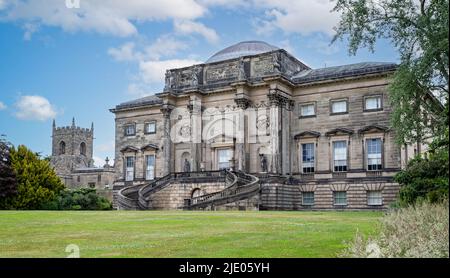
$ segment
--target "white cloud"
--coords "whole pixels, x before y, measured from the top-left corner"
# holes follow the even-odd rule
[[[127,42],[118,48],[111,48],[108,50],[108,54],[112,56],[116,61],[131,61],[138,60],[140,54],[136,52],[135,51],[135,43],[131,42]]]
[[[211,43],[215,43],[219,41],[219,37],[216,32],[216,31],[208,27],[201,23],[190,20],[176,20],[174,23],[174,27],[176,32],[180,34],[188,35],[193,34],[198,34],[204,37],[207,41]]]
[[[117,36],[128,36],[137,34],[137,29],[134,22],[140,22],[160,20],[177,19],[187,20],[199,18],[206,13],[207,9],[199,4],[194,0],[168,0],[162,1],[130,0],[126,1],[120,0],[99,1],[95,0],[84,0],[80,2],[80,8],[67,8],[64,0],[41,0],[25,1],[21,0],[13,1],[5,7],[5,0],[1,0],[0,4],[5,8],[3,15],[0,19],[8,21],[30,22],[48,26],[59,27],[66,31],[72,32],[79,31],[92,31],[104,34],[111,34]]]
[[[202,63],[203,62],[189,59],[170,59],[172,60],[154,61],[141,61],[139,64],[140,76],[145,83],[157,83],[164,82],[165,74],[167,69],[179,68],[193,65]]]
[[[4,103],[0,101],[0,110],[3,110],[7,108],[7,107]]]
[[[93,156],[94,164],[94,166],[98,167],[102,167],[104,166],[106,162],[105,163],[105,159],[103,159],[97,156]]]
[[[108,141],[110,142],[99,144],[96,148],[96,150],[100,152],[114,152],[115,145],[114,141]]]
[[[159,60],[161,57],[175,55],[179,51],[188,48],[187,44],[180,40],[178,40],[173,37],[169,35],[163,35],[156,40],[153,44],[146,48],[145,52],[147,57],[152,60]]]
[[[17,110],[15,114],[17,118],[24,120],[35,120],[44,121],[51,118],[54,118],[57,114],[54,108],[47,99],[41,96],[35,95],[28,95],[24,96],[21,96],[17,102],[16,102],[15,106]]]
[[[271,34],[275,29],[280,29],[287,33],[298,33],[303,35],[307,35],[316,32],[321,32],[329,35],[333,34],[333,28],[337,23],[339,19],[339,15],[336,13],[330,13],[334,6],[334,2],[327,0],[309,0],[305,1],[279,0],[254,0],[254,5],[261,7],[266,9],[265,16],[257,18],[254,25],[255,25],[257,33],[262,34],[266,33]]]

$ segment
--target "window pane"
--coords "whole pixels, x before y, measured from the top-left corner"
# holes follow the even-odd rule
[[[334,171],[346,171],[347,169],[347,142],[345,141],[336,141],[334,142],[333,143],[333,149],[334,167]]]
[[[126,181],[132,181],[134,178],[134,157],[126,157]]]
[[[368,139],[367,142],[367,160],[368,170],[378,170],[382,169],[382,142],[380,138],[375,138],[377,139]]]
[[[302,169],[303,173],[310,173],[314,172],[315,152],[315,147],[314,143],[307,143],[301,145],[302,147]]]
[[[368,191],[367,195],[368,199],[368,205],[382,205],[382,192],[380,191]]]
[[[340,113],[347,112],[347,104],[345,100],[341,101],[333,101],[332,104],[332,113]]]
[[[301,108],[301,116],[310,116],[315,115],[315,114],[314,104],[309,104],[305,105],[302,105]]]
[[[229,149],[221,149],[223,150],[218,150],[218,165],[219,169],[225,169],[230,167],[230,162],[232,154],[231,150]]]
[[[314,203],[314,192],[302,192],[302,204],[305,205],[313,205]]]
[[[337,191],[335,192],[334,193],[334,204],[337,205],[345,205],[347,204],[347,200],[346,193],[345,191]]]
[[[367,110],[374,109],[380,109],[381,107],[381,97],[369,97],[365,99],[365,107]]]
[[[127,125],[125,128],[125,134],[128,135],[134,135],[135,133],[135,126],[133,125]]]
[[[147,123],[146,126],[146,132],[149,133],[155,133],[156,131],[156,123]]]
[[[155,156],[153,155],[147,155],[146,158],[146,179],[149,180],[150,180],[154,179],[155,161]]]

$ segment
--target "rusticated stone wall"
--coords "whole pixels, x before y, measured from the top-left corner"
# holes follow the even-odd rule
[[[367,210],[380,210],[389,208],[389,205],[395,201],[397,197],[400,188],[398,184],[393,182],[357,182],[353,183],[336,183],[318,184],[314,183],[299,185],[288,185],[276,183],[270,183],[262,184],[260,199],[260,209],[263,210]],[[382,192],[382,205],[368,205],[367,195],[369,190]],[[343,191],[347,192],[347,205],[343,206],[334,205],[333,191]],[[302,200],[302,192],[314,192],[314,205],[303,205]]]
[[[191,198],[194,191],[198,189],[200,190],[200,195],[203,195],[223,190],[225,187],[225,183],[221,182],[195,183],[183,183],[175,182],[158,191],[151,195],[150,201],[150,205],[152,209],[162,210],[175,209],[182,209],[184,205],[184,200]]]

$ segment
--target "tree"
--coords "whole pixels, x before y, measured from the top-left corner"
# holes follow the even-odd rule
[[[5,201],[17,194],[17,182],[15,173],[11,165],[10,147],[11,149],[12,145],[3,138],[0,137],[0,209],[10,209],[9,204]]]
[[[349,53],[354,55],[360,47],[368,47],[372,52],[377,39],[382,38],[388,39],[398,50],[401,62],[389,87],[390,99],[393,109],[391,124],[396,132],[397,143],[402,144],[421,143],[432,137],[438,141],[437,145],[448,147],[449,53],[449,41],[448,37],[449,27],[448,0],[337,0],[333,11],[341,13],[340,23],[335,28],[336,34],[333,41],[349,38]]]
[[[39,155],[31,151],[21,144],[16,150],[14,147],[10,149],[11,164],[16,174],[18,194],[7,199],[7,201],[14,209],[40,209],[42,205],[51,201],[54,200],[59,192],[64,189],[64,186],[59,178],[51,167],[48,161],[40,159]]]

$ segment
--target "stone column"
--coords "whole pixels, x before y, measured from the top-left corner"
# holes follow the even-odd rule
[[[163,114],[164,119],[163,144],[163,148],[164,164],[163,175],[165,175],[170,174],[172,170],[171,147],[172,144],[170,136],[170,130],[171,126],[170,119],[171,111],[173,110],[173,106],[165,104],[161,109],[161,111]]]
[[[240,108],[236,125],[237,125],[236,151],[237,153],[237,164],[234,165],[237,170],[246,172],[248,170],[247,167],[246,151],[247,135],[246,110],[250,106],[250,101],[246,98],[235,99],[235,102],[239,108]]]
[[[269,172],[276,173],[281,173],[281,151],[280,153],[281,145],[281,110],[282,102],[281,97],[277,94],[277,90],[271,89],[268,96],[270,105],[270,135],[271,139],[270,144],[270,151],[271,155]]]
[[[190,112],[190,121],[191,133],[190,131],[191,141],[190,147],[191,149],[191,161],[192,159],[191,167],[191,171],[199,171],[200,169],[201,158],[202,128],[202,115],[201,100],[194,96],[192,96],[188,108]]]

